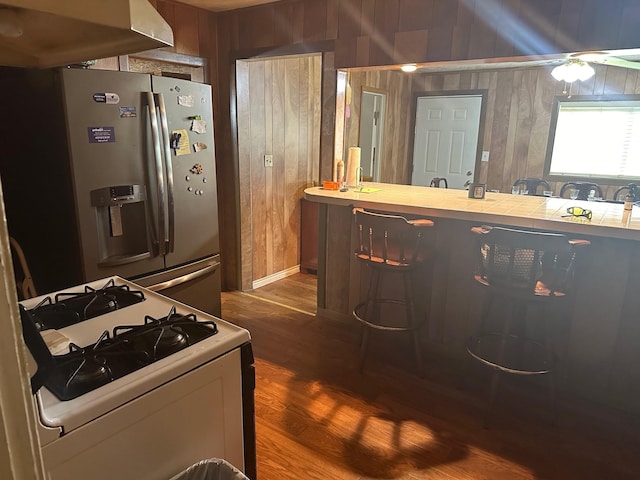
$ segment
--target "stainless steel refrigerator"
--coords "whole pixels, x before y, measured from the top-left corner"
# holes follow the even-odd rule
[[[6,96],[0,140],[6,147],[0,155],[0,174],[3,184],[9,232],[23,247],[39,294],[113,275],[119,275],[213,314],[220,316],[220,265],[211,86],[181,79],[126,72],[79,69],[32,70],[4,68],[0,70],[0,85]]]

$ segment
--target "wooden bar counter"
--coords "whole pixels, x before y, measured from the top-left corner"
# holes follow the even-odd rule
[[[352,189],[342,192],[313,187],[305,190],[305,199],[319,203],[318,311],[326,315],[352,322],[351,311],[364,287],[362,268],[353,260],[354,236],[352,207],[362,207],[378,211],[401,214],[409,218],[429,218],[436,222],[432,240],[435,253],[434,261],[421,271],[416,294],[421,301],[417,314],[425,316],[424,341],[427,351],[454,368],[462,368],[466,360],[465,342],[477,324],[482,292],[475,286],[472,278],[474,246],[470,228],[477,225],[497,225],[564,233],[573,238],[588,239],[592,244],[580,261],[576,293],[567,320],[559,320],[554,333],[560,359],[555,379],[559,390],[631,412],[640,413],[640,207],[635,207],[631,213],[623,211],[623,204],[574,200],[487,192],[484,199],[468,199],[467,191],[402,185],[367,183],[363,192]],[[593,211],[593,218],[565,217],[567,206],[579,205]]]

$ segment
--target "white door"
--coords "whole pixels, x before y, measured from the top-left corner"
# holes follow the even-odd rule
[[[482,95],[466,95],[464,96],[447,96],[419,97],[417,101],[414,142],[412,184],[428,186],[434,177],[445,177],[449,188],[464,189],[473,181],[478,142]]]
[[[384,130],[384,110],[386,95],[379,93],[363,90],[362,95],[359,140],[359,145],[361,149],[361,166],[363,170],[362,174],[365,181],[380,181],[380,162],[382,142],[382,134]]]

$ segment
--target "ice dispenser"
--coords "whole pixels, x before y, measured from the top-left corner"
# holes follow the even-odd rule
[[[113,266],[137,261],[151,256],[147,235],[146,200],[145,185],[121,185],[119,186],[111,186],[91,191],[91,205],[95,208],[98,233],[98,248],[100,260],[99,266]]]

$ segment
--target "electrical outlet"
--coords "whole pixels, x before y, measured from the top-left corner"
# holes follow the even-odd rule
[[[273,155],[264,155],[264,166],[267,167],[273,167]]]
[[[488,162],[489,160],[489,151],[482,151],[481,161],[484,162]]]

